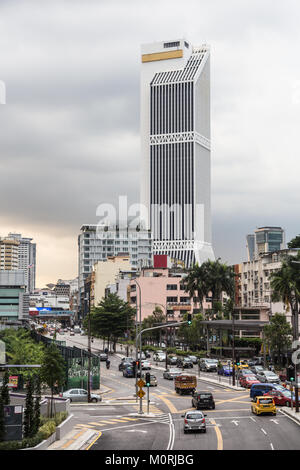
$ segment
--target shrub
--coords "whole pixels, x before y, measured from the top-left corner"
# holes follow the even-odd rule
[[[65,412],[62,412],[56,413],[54,420],[55,418],[55,423],[57,427],[59,425],[67,418],[68,414],[65,410]]]
[[[56,421],[50,420],[49,421],[39,428],[39,432],[44,440],[51,436],[55,431],[56,430],[56,426],[55,422]]]

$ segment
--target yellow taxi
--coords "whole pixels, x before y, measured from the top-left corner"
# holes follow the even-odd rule
[[[236,363],[235,368],[235,370],[239,370],[247,368],[248,370],[249,366],[248,363],[245,361],[241,361],[238,366]]]
[[[271,396],[256,396],[251,404],[251,409],[252,413],[258,415],[266,413],[270,413],[276,416],[276,408],[274,400]]]

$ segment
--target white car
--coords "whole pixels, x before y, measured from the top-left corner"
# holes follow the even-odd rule
[[[151,369],[151,365],[150,361],[146,360],[142,360],[141,362],[142,368],[142,370],[149,370]]]
[[[162,354],[156,354],[153,356],[153,360],[157,362],[162,362],[166,360],[166,356],[163,352]]]
[[[84,389],[71,389],[59,394],[61,397],[70,399],[70,402],[86,402],[88,399],[88,392]],[[91,393],[91,402],[96,403],[96,402],[100,402],[103,398],[99,395]]]

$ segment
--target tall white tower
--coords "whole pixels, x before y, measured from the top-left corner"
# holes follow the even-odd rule
[[[146,209],[145,219],[153,234],[153,253],[166,254],[185,262],[186,267],[214,258],[211,240],[211,201],[210,122],[210,53],[209,46],[193,47],[185,39],[142,45],[141,90],[141,136],[142,170],[141,203]]]

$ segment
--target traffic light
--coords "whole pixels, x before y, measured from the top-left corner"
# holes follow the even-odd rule
[[[293,366],[289,366],[288,368],[287,366],[286,373],[287,371],[286,376],[287,381],[293,381],[294,379],[294,375],[295,375],[294,373],[295,371]]]
[[[187,321],[188,325],[191,325],[192,321],[192,316],[189,312],[187,316]]]
[[[147,388],[148,387],[150,387],[150,377],[151,377],[149,372],[148,371],[145,375],[145,380]]]
[[[135,377],[136,375],[136,373],[138,361],[133,361],[132,363],[133,373]]]

